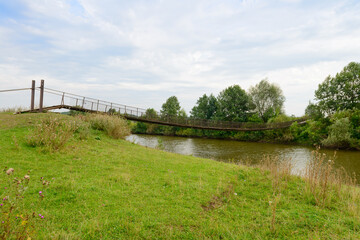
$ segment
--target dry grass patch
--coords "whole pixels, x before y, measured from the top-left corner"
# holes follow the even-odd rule
[[[52,116],[41,120],[39,124],[35,125],[35,127],[26,138],[27,144],[33,147],[42,147],[46,150],[53,151],[59,150],[64,147],[67,142],[74,136],[74,133],[79,133],[81,139],[85,139],[85,133],[89,127],[86,123],[73,119],[65,119]]]
[[[89,114],[85,116],[79,116],[79,119],[80,118],[90,123],[90,124],[93,129],[104,131],[108,135],[115,139],[123,139],[131,133],[127,121],[119,116],[113,116],[101,114]]]

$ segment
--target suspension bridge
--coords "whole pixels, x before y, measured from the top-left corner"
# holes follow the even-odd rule
[[[121,116],[128,120],[154,124],[190,128],[211,130],[232,131],[258,131],[278,129],[288,128],[295,122],[302,124],[306,123],[307,119],[306,117],[296,119],[292,121],[273,123],[261,123],[237,122],[210,120],[187,118],[175,116],[163,116],[158,112],[155,114],[148,114],[146,109],[120,104],[92,98],[57,90],[49,88],[45,88],[44,84],[44,80],[41,80],[40,88],[35,86],[35,82],[33,79],[31,88],[27,88],[4,90],[0,90],[0,93],[4,92],[25,91],[31,91],[31,98],[30,109],[28,110],[18,112],[19,114],[24,113],[29,113],[42,112],[60,109],[65,109],[83,112],[98,113],[103,113]],[[38,108],[35,108],[35,92],[40,91],[39,103]],[[49,98],[52,98],[52,104],[45,106],[43,101]]]

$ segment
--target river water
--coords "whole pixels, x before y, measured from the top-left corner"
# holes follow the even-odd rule
[[[218,161],[231,162],[248,162],[255,164],[262,160],[264,156],[270,156],[279,159],[291,159],[294,166],[294,173],[300,173],[304,170],[306,163],[310,160],[312,153],[315,149],[311,147],[279,144],[259,143],[245,142],[226,140],[195,138],[174,137],[166,136],[142,135],[138,135],[133,134],[126,139],[137,144],[153,148],[160,148],[166,151],[177,153],[185,155],[190,155],[203,158],[210,158]],[[334,157],[334,150],[319,150],[327,155],[335,162],[333,167],[340,168],[344,168],[346,172],[350,174],[355,173],[360,183],[360,151],[337,151],[335,160]]]

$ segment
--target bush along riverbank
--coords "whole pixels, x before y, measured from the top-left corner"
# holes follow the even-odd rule
[[[260,131],[246,131],[242,132],[228,131],[202,130],[186,128],[163,126],[138,122],[131,124],[131,132],[137,134],[147,134],[192,137],[201,137],[208,138],[229,139],[243,141],[280,143],[306,145],[313,146],[315,145],[327,148],[360,150],[360,109],[348,110],[338,111],[329,117],[317,116],[312,116],[305,124],[299,125],[296,121],[288,129],[283,129]],[[283,115],[281,115],[269,120],[269,122],[281,122],[294,120],[294,118]]]
[[[285,159],[265,157],[260,165],[255,168],[170,153],[144,147],[122,140],[128,133],[127,121],[106,116],[89,115],[73,117],[56,114],[37,114],[15,115],[0,112],[0,161],[4,171],[0,173],[0,239],[189,239],[360,239],[360,192],[352,178],[332,168],[332,157],[328,157],[315,151],[303,178],[291,175],[292,164]]]

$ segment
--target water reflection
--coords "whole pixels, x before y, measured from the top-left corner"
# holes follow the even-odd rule
[[[291,158],[294,165],[294,169],[297,173],[303,170],[311,157],[311,152],[315,149],[308,147],[276,144],[258,143],[244,142],[225,140],[194,138],[188,138],[161,136],[142,135],[131,135],[126,139],[137,144],[153,148],[158,147],[158,139],[160,138],[165,151],[173,152],[185,155],[192,155],[197,157],[208,158],[220,161],[227,161],[242,162],[247,161],[255,164],[261,160],[264,155],[267,156],[277,157],[280,159]],[[360,152],[354,151],[338,151],[334,166],[338,168],[342,167],[349,173],[356,173],[358,180],[360,180]],[[334,154],[334,150],[322,150],[320,151],[332,157]]]

